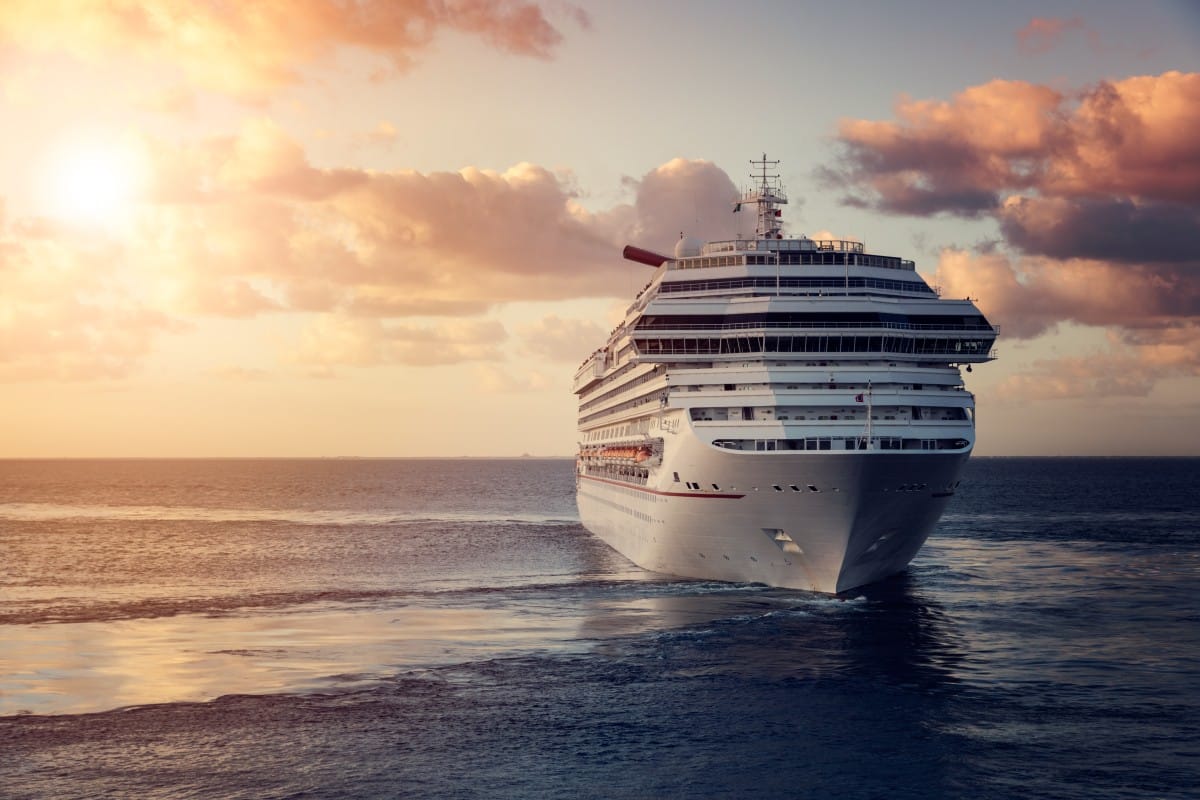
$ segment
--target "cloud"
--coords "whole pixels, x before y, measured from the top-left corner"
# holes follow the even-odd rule
[[[282,306],[246,280],[231,278],[203,281],[194,276],[190,283],[181,282],[177,287],[178,295],[178,308],[187,312],[209,316],[217,316],[233,318],[249,318],[266,311],[279,310]]]
[[[999,398],[1014,401],[1084,398],[1096,399],[1115,396],[1146,397],[1158,381],[1166,378],[1200,376],[1200,353],[1194,344],[1200,333],[1200,323],[1190,322],[1132,335],[1110,334],[1111,346],[1109,350],[1085,356],[1034,361],[1029,369],[1005,379],[1000,385],[997,394]]]
[[[702,235],[729,223],[732,182],[710,162],[677,159],[623,184],[631,200],[600,211],[582,207],[572,174],[523,162],[500,172],[473,167],[429,173],[313,167],[304,150],[271,119],[251,119],[235,134],[178,143],[144,136],[139,142],[148,177],[127,227],[113,227],[86,241],[59,222],[44,218],[14,220],[0,240],[0,259],[9,272],[18,267],[26,279],[6,282],[0,308],[6,308],[7,362],[46,349],[37,330],[48,326],[30,310],[39,308],[68,326],[85,317],[71,303],[90,304],[110,317],[91,334],[90,362],[106,375],[126,374],[138,365],[162,334],[210,317],[241,319],[266,314],[325,314],[299,347],[304,360],[312,365],[449,363],[492,356],[494,343],[462,338],[462,329],[435,327],[441,337],[417,343],[426,326],[414,328],[405,319],[478,317],[504,303],[622,296],[632,267],[619,256],[627,241],[669,251],[682,224],[716,220],[690,229]],[[548,338],[531,345],[542,358],[578,358],[600,338],[595,327],[548,320],[535,332]],[[63,377],[87,375],[81,361],[58,371]],[[30,364],[49,371],[49,362],[30,355]],[[102,287],[92,296],[84,288],[95,281]],[[588,341],[573,353],[572,337]],[[86,355],[78,336],[72,351]],[[69,265],[55,272],[47,264]]]
[[[959,92],[950,102],[903,99],[896,107],[897,121],[842,120],[838,131],[839,164],[819,174],[824,183],[848,190],[851,203],[894,213],[925,215],[946,212],[974,218],[998,209],[1006,192],[1035,193],[1043,197],[1136,199],[1140,203],[1200,203],[1200,139],[1191,133],[1200,128],[1200,74],[1168,72],[1158,76],[1139,76],[1101,84],[1070,94],[1020,81],[994,81]]]
[[[0,381],[25,380],[90,380],[126,377],[134,372],[160,335],[187,327],[147,302],[122,268],[123,252],[113,245],[79,237],[69,231],[45,225],[17,226],[9,233],[0,228],[0,368]]]
[[[111,2],[70,4],[69,10],[60,3],[37,0],[7,0],[0,9],[0,42],[30,49],[71,52],[91,56],[115,52],[178,65],[199,86],[249,97],[259,97],[282,86],[301,82],[303,66],[328,58],[339,48],[355,48],[381,57],[394,69],[406,69],[443,29],[476,36],[500,51],[547,59],[564,37],[541,4],[516,0],[356,0],[262,0],[252,3],[185,3],[172,0],[115,0]],[[553,9],[585,29],[589,23],[586,14],[575,6],[554,5]]]
[[[322,315],[313,322],[305,333],[295,359],[298,363],[327,367],[338,365],[357,366],[403,365],[428,366],[483,360],[497,360],[502,358],[498,345],[508,337],[502,325],[494,321],[451,321],[433,325],[420,325],[408,323],[386,323],[381,320]]]
[[[837,166],[818,172],[823,183],[851,190],[853,203],[895,213],[932,214],[945,211],[975,217],[996,207],[1002,188],[1031,186],[1041,168],[1040,155],[1055,148],[1058,134],[1055,117],[1063,97],[1052,89],[1024,82],[998,80],[960,92],[952,102],[901,100],[896,109],[900,122],[841,120],[838,137],[841,152]]]
[[[387,121],[382,121],[362,138],[368,144],[384,146],[391,146],[398,140],[399,132],[395,125]]]
[[[181,115],[189,113],[195,110],[196,102],[196,94],[191,88],[185,85],[179,84],[145,94],[134,99],[134,106],[142,110],[173,115]]]
[[[1195,280],[1194,271],[1183,267],[1163,269],[1142,264],[1126,265],[1083,259],[1061,260],[1031,257],[1014,259],[998,251],[974,255],[958,248],[943,249],[930,283],[940,287],[944,297],[972,297],[992,323],[1001,325],[1004,338],[1032,338],[1053,329],[1060,321],[1096,326],[1118,326],[1131,330],[1153,330],[1200,317],[1200,284]]]
[[[1115,343],[1109,353],[1074,360],[1065,359],[1011,379],[1009,390],[1048,396],[1145,393],[1155,381],[1170,375],[1194,374],[1194,361],[1164,355],[1167,331],[1193,330],[1200,322],[1200,139],[1200,73],[1167,72],[1156,76],[1136,76],[1066,92],[1025,82],[995,81],[966,89],[947,101],[901,99],[893,121],[843,120],[839,129],[840,161],[820,175],[827,184],[844,189],[847,203],[893,213],[993,218],[1002,239],[975,254],[953,248],[942,251],[934,279],[949,296],[972,295],[1006,337],[1030,338],[1068,322],[1109,329]],[[1035,20],[1023,35],[1028,49],[1050,48],[1065,32],[1086,29],[1079,20]]]
[[[1094,44],[1097,40],[1097,35],[1086,26],[1082,18],[1076,17],[1068,19],[1035,17],[1024,27],[1017,32],[1018,47],[1022,53],[1038,55],[1047,53],[1058,46],[1066,34],[1075,31],[1086,32]]]
[[[1200,208],[1174,204],[1142,204],[1127,198],[1099,199],[1073,199],[1012,196],[1007,199],[996,214],[1004,239],[1013,247],[1023,252],[1061,258],[1084,258],[1129,263],[1169,263],[1200,262]]]
[[[537,371],[516,370],[511,364],[500,366],[488,363],[475,365],[475,384],[480,391],[491,394],[542,392],[554,385],[545,375]]]
[[[709,161],[675,158],[652,171],[638,180],[626,179],[627,186],[636,192],[635,210],[637,219],[632,234],[634,240],[659,248],[673,247],[681,233],[708,239],[732,238],[738,220],[732,209],[739,193],[728,175]]]
[[[599,325],[592,321],[573,319],[563,319],[552,313],[535,323],[519,327],[518,332],[521,337],[524,351],[537,359],[562,362],[578,363],[606,338],[606,331]]]
[[[258,368],[251,368],[236,366],[224,366],[210,370],[210,374],[221,379],[238,382],[257,382],[267,379],[272,376],[269,371]]]
[[[238,135],[175,146],[148,140],[146,146],[153,176],[132,255],[158,274],[164,273],[185,311],[239,316],[269,310],[338,311],[349,315],[381,317],[478,314],[501,302],[612,296],[615,286],[624,286],[628,265],[618,254],[628,241],[669,251],[682,228],[707,236],[729,233],[733,187],[727,175],[710,162],[675,159],[637,179],[624,180],[634,202],[589,212],[577,202],[573,176],[524,162],[501,172],[468,167],[452,172],[376,171],[313,168],[302,149],[269,119],[251,120]]]

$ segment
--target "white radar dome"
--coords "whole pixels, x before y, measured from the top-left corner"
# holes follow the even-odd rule
[[[698,256],[701,254],[701,250],[703,243],[698,239],[691,237],[682,237],[675,246],[674,255],[676,259]]]

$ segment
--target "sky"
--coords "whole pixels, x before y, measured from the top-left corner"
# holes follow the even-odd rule
[[[614,326],[650,271],[619,256],[626,242],[669,253],[681,233],[709,240],[730,234],[732,198],[749,185],[750,159],[780,159],[788,234],[860,239],[872,253],[910,258],[944,297],[971,297],[1001,330],[997,359],[966,376],[978,406],[977,455],[1200,455],[1200,5],[1193,2],[770,2],[418,0],[262,0],[255,2],[4,0],[0,19],[0,457],[307,457],[568,456],[576,450],[574,370]]]

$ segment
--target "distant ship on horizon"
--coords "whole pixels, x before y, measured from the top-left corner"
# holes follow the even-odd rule
[[[673,575],[837,593],[863,586],[904,570],[928,537],[956,489],[975,440],[974,397],[965,387],[959,367],[990,361],[998,332],[969,299],[944,299],[917,274],[913,261],[868,253],[861,242],[784,236],[782,207],[788,201],[766,156],[753,163],[756,186],[742,195],[734,211],[757,210],[755,236],[704,243],[681,237],[671,257],[628,245],[624,257],[656,269],[606,343],[583,362],[573,378],[578,401],[577,503],[583,525],[638,566]]]

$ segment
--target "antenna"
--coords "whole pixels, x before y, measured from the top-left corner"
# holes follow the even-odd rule
[[[782,211],[777,206],[787,204],[788,200],[779,183],[780,175],[772,172],[779,164],[780,160],[769,160],[764,152],[762,158],[758,160],[751,159],[750,163],[754,169],[749,176],[757,182],[755,188],[743,193],[741,200],[735,205],[734,212],[740,211],[743,205],[757,205],[757,216],[756,239],[783,239]]]
[[[768,175],[767,171],[768,167],[773,168],[777,167],[781,160],[768,160],[766,154],[763,153],[762,159],[758,161],[751,159],[750,163],[761,170],[760,174],[751,173],[750,177],[760,179],[760,190],[765,192],[770,187],[769,180],[777,180],[781,177],[778,174]]]

